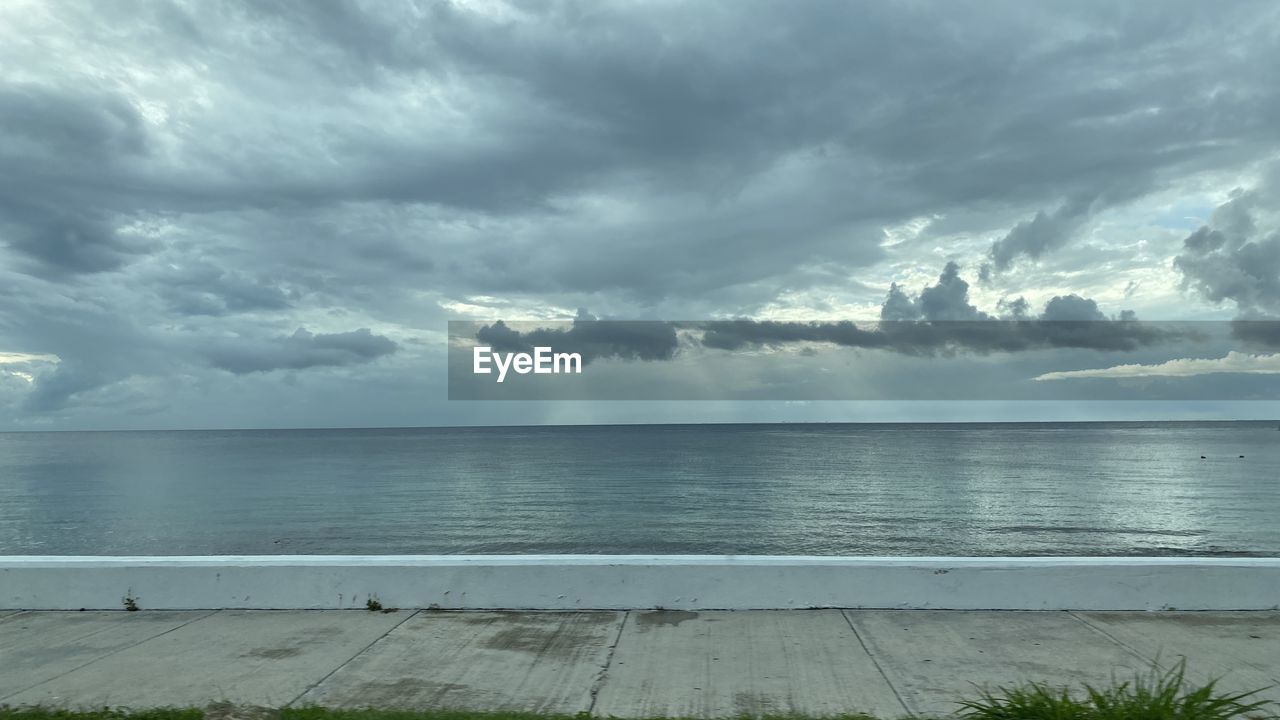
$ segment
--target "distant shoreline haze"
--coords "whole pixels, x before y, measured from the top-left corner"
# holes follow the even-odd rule
[[[827,421],[771,421],[641,422],[509,423],[460,424],[456,425],[383,425],[263,427],[214,427],[66,429],[40,429],[0,430],[0,434],[149,433],[326,432],[468,430],[584,428],[619,428],[796,426],[836,427],[899,426],[909,427],[928,426],[1091,426],[1211,426],[1231,424],[1244,425],[1271,425],[1280,430],[1280,416],[1273,418],[1205,419],[1091,419],[1071,420],[966,420],[928,421],[924,420],[870,421],[835,420]]]

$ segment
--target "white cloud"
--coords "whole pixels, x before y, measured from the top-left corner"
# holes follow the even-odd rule
[[[13,352],[6,352],[0,351],[0,365],[25,364],[40,362],[58,362],[59,358],[55,355],[47,354],[37,354]]]
[[[57,355],[47,354],[40,354],[0,351],[0,374],[19,378],[29,385],[34,384],[35,376],[32,371],[36,366],[48,363],[57,363],[61,361]]]
[[[1225,357],[1200,359],[1192,358],[1176,359],[1157,364],[1126,364],[1106,368],[1046,373],[1033,378],[1037,381],[1089,378],[1186,377],[1214,374],[1280,374],[1280,354],[1254,354],[1229,351]]]

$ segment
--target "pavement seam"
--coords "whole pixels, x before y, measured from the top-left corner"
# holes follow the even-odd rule
[[[849,615],[847,609],[840,609],[840,613],[847,623],[864,652],[877,670],[900,704],[908,717],[916,717],[916,713],[912,711],[899,691],[890,679],[886,672],[861,636]]]
[[[613,641],[606,656],[605,661],[597,675],[589,691],[590,702],[585,712],[589,715],[593,714],[597,703],[598,696],[607,679],[607,673],[611,666],[613,659],[621,640],[622,634],[626,624],[630,617],[631,610],[623,611],[623,617]]]
[[[1111,641],[1115,644],[1139,659],[1149,663],[1158,668],[1161,667],[1157,657],[1151,657],[1129,644],[1120,640],[1105,630],[1089,620],[1073,611],[1067,610],[1066,614],[1080,622],[1090,629]]]
[[[1156,669],[1168,671],[1174,666],[1161,661],[1162,647],[1158,647],[1155,655],[1151,656],[1116,638],[1109,633],[1086,618],[1070,611],[1071,615],[1082,622],[1095,631],[1107,637],[1123,648],[1141,659],[1150,663]],[[1276,672],[1271,666],[1243,659],[1238,659],[1240,663],[1265,675],[1270,675]],[[1189,661],[1188,656],[1176,653],[1172,656],[1180,661]],[[1216,681],[1221,677],[1207,674],[1201,674],[1205,679]],[[1280,686],[1279,678],[1275,686]]]
[[[281,707],[289,707],[306,695],[347,665],[409,620],[424,611],[418,609],[410,613],[355,653],[350,657],[340,663],[314,683],[308,686],[299,694]]]
[[[136,642],[106,653],[73,668],[8,694],[0,698],[0,702],[66,676],[107,658],[163,636],[221,612],[215,609],[198,616],[165,631],[145,638]]]
[[[4,615],[0,615],[0,623],[3,623],[15,618],[25,615],[30,613],[30,611],[22,610],[11,612]]]

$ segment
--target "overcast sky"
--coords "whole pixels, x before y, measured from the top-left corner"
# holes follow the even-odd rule
[[[627,421],[1275,417],[1275,403],[491,403],[445,401],[447,320],[571,320],[583,309],[600,318],[810,321],[1040,317],[1224,320],[1280,316],[1280,4],[1268,2],[634,2],[105,2],[8,1],[0,5],[0,428],[258,427]],[[1182,358],[1276,371],[1272,355],[1226,357]],[[829,359],[865,351],[818,345]]]

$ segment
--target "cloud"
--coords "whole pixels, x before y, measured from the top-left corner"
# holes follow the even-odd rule
[[[1137,322],[1134,313],[1125,310],[1114,320],[1103,315],[1095,301],[1074,295],[1052,297],[1038,317],[1027,317],[1027,302],[1021,298],[1005,304],[1010,314],[1002,319],[980,310],[969,301],[968,283],[960,277],[958,264],[948,262],[935,284],[922,289],[914,299],[899,286],[893,283],[881,308],[880,323],[864,328],[852,322],[790,322],[739,320],[704,323],[703,346],[728,350],[754,346],[773,346],[803,342],[821,342],[847,347],[882,349],[909,355],[1016,352],[1045,348],[1081,348],[1128,351],[1184,337],[1185,331],[1156,324]]]
[[[479,328],[475,335],[476,340],[500,352],[531,352],[537,346],[552,347],[558,352],[572,352],[581,354],[584,363],[606,358],[650,361],[671,359],[677,350],[678,340],[675,323],[656,321],[600,321],[581,310],[569,328],[539,328],[523,332],[511,329],[502,320]]]
[[[13,352],[0,352],[0,380],[10,377],[16,377],[28,384],[35,383],[35,374],[51,365],[57,364],[61,360],[56,355]]]
[[[197,426],[267,368],[356,366],[412,383],[435,363],[428,340],[399,342],[396,362],[362,364],[363,351],[287,339],[293,328],[377,328],[381,338],[440,338],[448,308],[476,307],[476,296],[519,317],[555,317],[584,304],[612,318],[828,318],[881,304],[887,282],[898,283],[880,317],[918,324],[1042,318],[1018,299],[995,305],[1008,285],[1035,302],[1075,295],[1114,304],[1112,265],[1087,275],[1100,253],[1141,264],[1130,244],[1147,243],[1162,267],[1132,267],[1146,294],[1169,284],[1168,247],[1156,236],[1094,237],[1119,210],[1147,220],[1170,205],[1192,207],[1276,154],[1280,91],[1268,71],[1279,59],[1272,34],[1280,8],[1256,2],[1185,3],[1119,8],[1107,3],[955,5],[740,2],[608,4],[572,0],[551,4],[294,2],[247,5],[188,2],[0,6],[0,94],[0,346],[58,355],[66,369],[45,368],[4,397],[34,391],[48,423],[84,422],[87,401],[163,405],[176,385],[188,393],[165,422]],[[1221,273],[1194,248],[1182,250],[1197,298],[1220,297],[1273,313],[1265,254],[1251,255],[1225,241]],[[920,273],[950,258],[1005,268],[987,286],[972,289],[956,270],[918,293]],[[581,338],[602,352],[674,353],[670,329],[656,326],[650,338]],[[919,334],[892,339],[904,348],[1003,347],[990,325],[961,338]],[[303,377],[316,398],[342,397],[336,372]],[[1177,316],[1185,304],[1134,296],[1144,315]],[[1251,242],[1266,250],[1266,203],[1258,203]],[[1040,312],[1094,316],[1087,304],[1063,301]],[[761,333],[851,335],[839,326],[813,331],[778,326]],[[921,217],[930,222],[886,245],[884,228],[912,226]],[[319,423],[341,424],[351,408],[335,406]],[[377,412],[402,419],[396,392]],[[16,402],[9,414],[17,424],[30,409]]]
[[[160,292],[174,312],[186,315],[203,315],[218,316],[227,314],[256,311],[277,311],[289,308],[292,304],[286,292],[266,278],[254,278],[244,273],[220,269],[207,263],[193,265],[171,274],[160,288]]]
[[[1243,316],[1253,313],[1280,313],[1280,217],[1276,203],[1280,198],[1276,178],[1272,175],[1254,189],[1236,191],[1230,199],[1215,210],[1209,223],[1200,227],[1184,239],[1182,251],[1174,260],[1173,266],[1183,276],[1183,285],[1211,302],[1232,301]]]
[[[1076,198],[1063,204],[1051,213],[1038,211],[1033,218],[1019,222],[1002,238],[993,242],[988,255],[996,271],[1005,271],[1020,255],[1036,260],[1049,251],[1065,245],[1072,235],[1088,217],[1090,204]]]
[[[206,357],[214,367],[239,375],[284,369],[297,370],[318,367],[340,367],[367,363],[395,352],[399,346],[388,338],[374,334],[367,328],[342,333],[318,334],[300,328],[292,335],[274,338],[264,342],[255,342],[247,339],[235,342],[221,342],[206,350]]]
[[[0,352],[0,365],[26,365],[45,362],[58,362],[59,358],[55,355],[47,354],[40,354],[13,352]]]
[[[23,400],[23,408],[32,413],[45,413],[65,408],[80,395],[96,389],[109,382],[113,379],[108,371],[96,365],[75,360],[65,360],[56,365],[52,372],[40,376],[33,389]]]
[[[1047,321],[1104,321],[1108,319],[1098,308],[1096,301],[1072,294],[1065,296],[1056,296],[1047,302],[1040,319]],[[1131,314],[1125,318],[1132,318]]]
[[[94,273],[115,270],[123,266],[133,257],[145,251],[143,247],[129,243],[119,237],[109,221],[88,212],[74,213],[48,208],[23,208],[11,207],[0,213],[0,226],[7,226],[9,238],[6,246],[33,261],[32,272],[43,275],[55,275],[63,273]]]
[[[1215,374],[1280,374],[1280,354],[1254,354],[1231,351],[1223,358],[1196,359],[1192,358],[1176,359],[1157,364],[1126,364],[1106,368],[1053,372],[1042,374],[1033,379],[1039,381],[1106,378],[1114,379],[1159,377],[1184,378]]]
[[[93,176],[120,170],[132,160],[146,154],[147,138],[141,116],[131,104],[117,95],[100,91],[78,89],[74,91],[27,83],[0,87],[0,164],[7,168],[0,182],[0,242],[29,261],[32,273],[92,273],[118,269],[145,248],[120,237],[100,195],[112,195],[117,188],[96,186]]]
[[[119,95],[108,92],[80,87],[72,90],[32,83],[21,83],[0,86],[0,131],[9,141],[2,150],[7,160],[27,163],[71,158],[80,162],[82,168],[100,162],[116,162],[125,157],[143,154],[148,145],[144,121],[135,106]]]
[[[1232,337],[1250,346],[1260,348],[1280,348],[1280,321],[1274,318],[1266,318],[1258,313],[1250,313],[1231,321],[1231,333]]]
[[[923,289],[914,303],[919,318],[930,321],[961,321],[990,319],[988,315],[969,303],[968,291],[970,285],[959,276],[959,265],[954,262],[948,262],[935,285]]]

